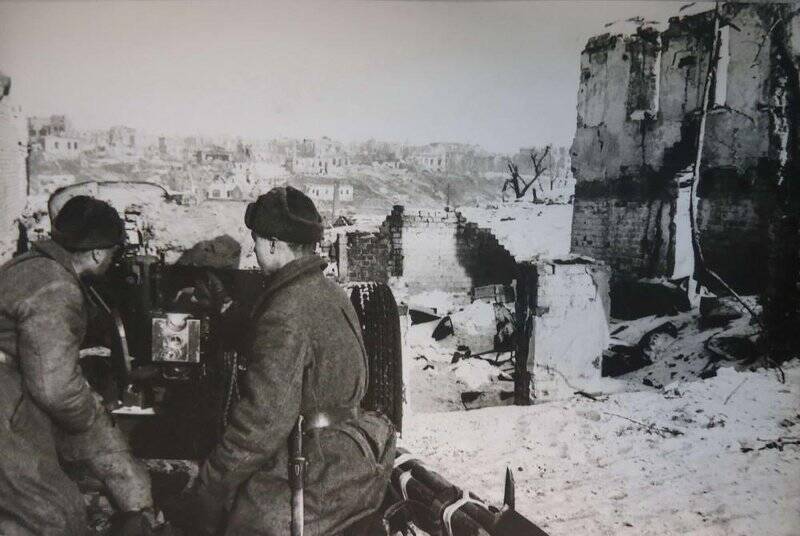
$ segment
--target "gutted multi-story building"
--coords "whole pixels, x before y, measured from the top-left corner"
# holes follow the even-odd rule
[[[589,40],[581,56],[576,133],[571,150],[572,169],[577,180],[572,231],[572,251],[607,261],[613,267],[615,280],[689,276],[694,265],[689,227],[689,190],[698,149],[699,126],[708,79],[708,105],[700,166],[701,178],[697,215],[701,250],[708,265],[740,292],[760,292],[766,284],[770,243],[769,230],[775,214],[787,206],[787,196],[796,196],[798,137],[798,69],[800,49],[800,19],[789,4],[730,4],[721,5],[717,19],[713,10],[671,19],[665,28],[641,27],[630,35],[605,34]]]

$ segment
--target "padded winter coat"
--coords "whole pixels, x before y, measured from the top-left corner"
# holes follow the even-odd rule
[[[46,241],[34,245],[32,251],[10,261],[0,269],[0,454],[0,533],[12,536],[32,534],[43,535],[69,535],[86,534],[87,528],[83,499],[76,486],[60,468],[56,452],[56,432],[83,433],[93,427],[102,409],[78,367],[79,349],[85,333],[87,320],[83,289],[66,252],[54,242]]]
[[[200,492],[218,497],[228,512],[224,533],[228,535],[287,535],[290,531],[291,514],[288,475],[288,437],[299,416],[337,408],[357,408],[366,391],[368,366],[359,320],[346,294],[333,282],[323,276],[324,261],[312,255],[291,262],[272,277],[252,312],[247,369],[242,388],[242,397],[235,407],[220,443],[199,471]],[[308,462],[305,490],[305,532],[307,536],[332,535],[375,512],[381,506],[394,459],[395,431],[389,419],[374,413],[362,413],[360,417],[325,428],[307,432],[304,436],[304,450]],[[212,526],[222,519],[208,519]]]

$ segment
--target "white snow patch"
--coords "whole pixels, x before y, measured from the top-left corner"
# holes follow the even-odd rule
[[[498,374],[498,368],[485,361],[478,359],[469,359],[460,361],[456,364],[450,367],[450,371],[458,383],[462,384],[470,391],[476,391],[485,386],[497,380]]]
[[[461,301],[454,294],[439,290],[434,290],[416,294],[407,298],[407,303],[410,308],[419,307],[434,309],[436,313],[443,316],[453,311],[455,304]]]
[[[456,485],[470,489],[494,504],[502,503],[504,471],[509,466],[515,475],[517,509],[553,536],[580,534],[681,535],[686,534],[751,534],[794,535],[800,523],[800,448],[788,444],[781,450],[763,447],[776,438],[796,436],[800,421],[797,404],[800,393],[800,363],[796,361],[786,366],[787,383],[779,384],[774,371],[740,372],[727,368],[709,380],[682,384],[678,394],[653,391],[616,394],[596,401],[581,397],[536,406],[488,408],[468,412],[415,414],[405,422],[401,444]],[[756,449],[742,453],[742,445]],[[662,430],[676,430],[680,436]]]
[[[497,330],[493,303],[477,301],[450,315],[457,344],[469,347],[473,354],[492,350],[494,346],[494,336]]]

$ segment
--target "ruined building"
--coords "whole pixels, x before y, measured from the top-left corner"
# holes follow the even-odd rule
[[[800,18],[792,4],[724,4],[719,11],[718,55],[714,56],[714,10],[670,20],[666,28],[641,27],[632,35],[602,35],[589,40],[581,56],[576,133],[571,151],[573,171],[577,179],[571,251],[606,261],[612,267],[615,281],[657,277],[676,278],[690,274],[693,265],[688,210],[691,171],[696,157],[699,125],[709,62],[715,62],[716,74],[710,81],[709,104],[701,165],[701,183],[697,218],[702,251],[708,265],[739,292],[763,293],[771,276],[771,229],[780,215],[796,220],[798,147],[798,69],[800,49]],[[780,243],[779,248],[797,247],[796,223],[789,224],[795,245]]]
[[[42,153],[48,157],[63,159],[77,158],[83,148],[83,143],[78,138],[68,118],[63,115],[52,115],[48,117],[28,117],[27,122],[28,137],[34,150]]]
[[[0,264],[9,259],[16,249],[18,236],[17,219],[25,207],[27,192],[27,170],[28,138],[25,120],[19,107],[13,105],[11,95],[11,79],[0,73]]]

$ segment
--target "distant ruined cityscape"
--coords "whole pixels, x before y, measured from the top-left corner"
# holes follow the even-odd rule
[[[116,126],[101,130],[83,131],[76,128],[71,118],[64,115],[27,118],[27,144],[29,148],[29,191],[34,194],[49,194],[61,187],[80,182],[102,171],[114,179],[152,182],[165,187],[169,193],[188,202],[204,199],[241,200],[250,199],[274,186],[287,183],[296,178],[309,196],[316,200],[350,202],[358,195],[349,179],[366,172],[383,173],[399,172],[396,177],[402,178],[402,171],[441,176],[478,176],[505,172],[508,162],[517,162],[524,170],[530,168],[529,153],[537,148],[521,148],[517,154],[510,155],[490,153],[478,146],[459,143],[432,143],[420,146],[371,140],[361,143],[346,144],[329,138],[299,139],[246,140],[229,136],[209,137],[203,136],[173,137],[149,135],[126,126]],[[554,180],[566,180],[570,177],[568,148],[557,146],[547,164]]]

